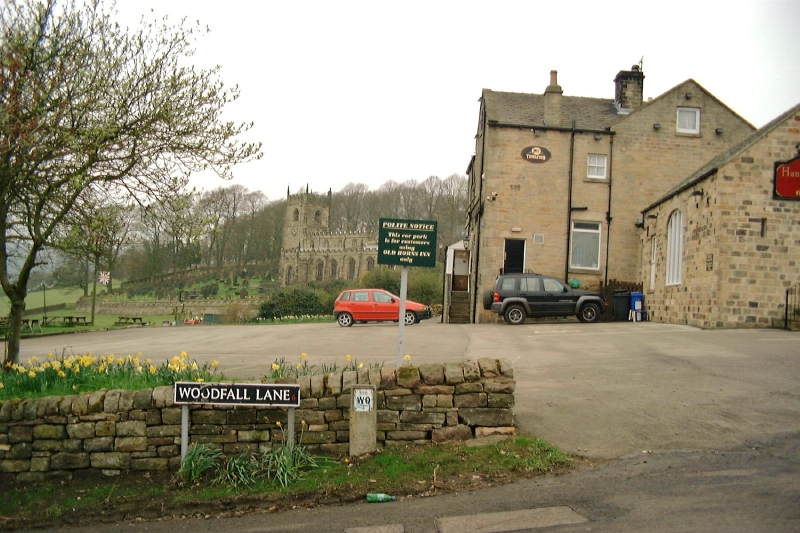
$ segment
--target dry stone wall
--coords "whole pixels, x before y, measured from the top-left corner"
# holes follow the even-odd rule
[[[377,438],[381,446],[465,440],[490,435],[515,434],[513,414],[515,382],[513,368],[507,360],[487,359],[472,361],[375,369],[310,376],[284,381],[300,384],[300,407],[295,410],[295,423],[300,443],[317,453],[346,454],[349,449],[349,416],[350,394],[354,385],[371,384],[376,386]],[[70,479],[79,471],[93,470],[106,475],[117,475],[124,471],[176,471],[180,466],[181,407],[173,403],[173,386],[152,389],[100,391],[76,395],[0,402],[0,481],[7,479],[35,481],[50,479]],[[230,456],[247,449],[255,452],[262,451],[283,440],[288,418],[287,409],[258,407],[191,405],[190,410],[190,442],[211,444]]]

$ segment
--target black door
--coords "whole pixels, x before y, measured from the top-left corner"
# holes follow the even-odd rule
[[[515,273],[519,273],[523,272],[524,263],[525,243],[525,239],[505,239],[505,249],[503,269],[503,274]]]

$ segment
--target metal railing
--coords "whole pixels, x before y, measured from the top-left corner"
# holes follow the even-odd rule
[[[800,328],[800,283],[786,290],[785,306],[784,329],[788,330],[796,328]]]

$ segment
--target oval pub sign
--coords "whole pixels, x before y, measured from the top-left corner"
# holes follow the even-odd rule
[[[551,154],[546,148],[538,146],[531,146],[523,149],[522,154],[522,158],[532,163],[543,163],[549,160],[551,156]]]

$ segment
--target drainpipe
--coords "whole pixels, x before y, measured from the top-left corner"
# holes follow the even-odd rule
[[[604,286],[608,285],[609,262],[610,240],[610,227],[612,219],[611,213],[612,191],[613,148],[613,141],[614,137],[612,134],[610,137],[609,159],[608,180],[608,206],[606,216],[607,228],[606,251],[605,265]]]
[[[471,323],[476,323],[477,304],[479,296],[478,291],[478,279],[480,252],[480,234],[481,222],[484,215],[483,210],[480,206],[483,200],[485,149],[486,139],[488,132],[488,123],[484,99],[483,106],[483,133],[481,155],[480,172],[479,176],[480,180],[480,184],[478,200],[478,210],[480,218],[476,222],[475,246],[474,244],[475,254],[474,262],[475,268],[475,274],[472,286],[472,298]]]
[[[573,120],[572,125],[570,141],[570,155],[568,179],[568,188],[567,231],[565,271],[564,281],[568,283],[569,271],[569,259],[571,240],[571,227],[572,205],[573,172],[574,160],[575,119]]]

